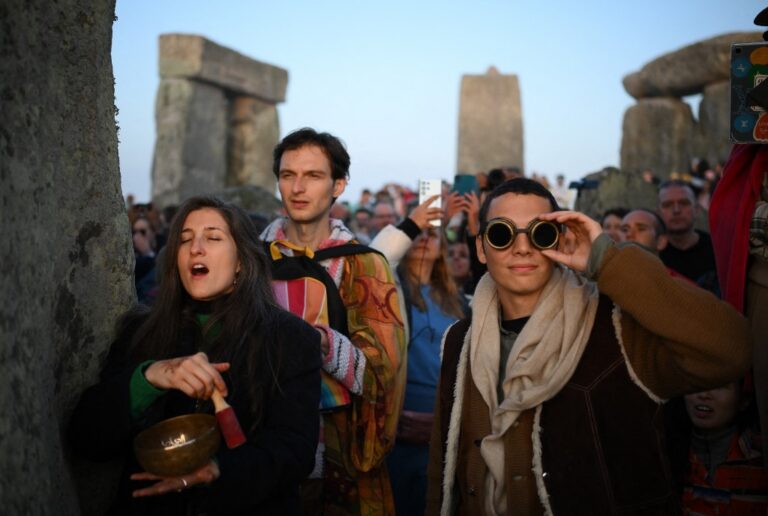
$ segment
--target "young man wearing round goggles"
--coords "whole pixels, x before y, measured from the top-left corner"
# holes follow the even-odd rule
[[[676,514],[678,504],[665,455],[660,403],[670,397],[718,386],[738,378],[749,366],[750,344],[746,322],[735,310],[700,288],[670,276],[658,258],[637,245],[616,246],[596,222],[580,212],[559,211],[551,192],[536,182],[522,178],[503,183],[488,196],[480,211],[481,232],[476,241],[478,257],[489,269],[477,286],[470,317],[455,324],[444,335],[443,358],[431,445],[426,514],[602,514],[639,510],[655,514]]]

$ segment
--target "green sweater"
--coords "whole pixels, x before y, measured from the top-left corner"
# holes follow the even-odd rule
[[[145,377],[145,371],[156,360],[148,360],[140,364],[134,371],[131,377],[129,386],[130,406],[130,416],[134,420],[140,417],[156,400],[167,392],[165,389],[160,389],[152,385]],[[205,348],[210,344],[218,337],[221,332],[221,324],[218,323],[208,329],[204,336],[203,344]],[[210,317],[210,314],[201,314],[195,316],[196,321],[202,329]]]

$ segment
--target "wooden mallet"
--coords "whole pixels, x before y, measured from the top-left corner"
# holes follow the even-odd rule
[[[246,439],[233,408],[225,401],[223,396],[219,390],[214,388],[211,398],[214,404],[215,410],[215,415],[225,442],[228,448],[233,449],[243,444]]]

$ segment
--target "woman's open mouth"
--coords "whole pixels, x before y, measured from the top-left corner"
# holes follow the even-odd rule
[[[209,272],[209,269],[204,265],[200,264],[196,264],[192,266],[191,273],[193,277],[201,277],[205,275]]]

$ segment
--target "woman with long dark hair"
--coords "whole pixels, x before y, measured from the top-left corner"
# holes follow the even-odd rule
[[[437,384],[440,372],[440,348],[442,335],[449,326],[465,315],[466,306],[457,286],[448,272],[446,240],[439,228],[428,226],[414,241],[398,268],[398,272],[403,290],[410,331],[406,393],[398,428],[397,442],[388,459],[388,465],[397,514],[423,514],[425,509],[426,479],[430,437]]]
[[[267,262],[255,227],[242,210],[212,198],[196,197],[183,203],[170,229],[165,257],[161,264],[159,297],[151,310],[134,309],[121,320],[98,384],[88,389],[82,396],[70,425],[70,437],[76,451],[93,460],[127,459],[116,500],[109,514],[301,514],[298,485],[312,470],[318,434],[317,408],[319,404],[321,359],[318,332],[298,318],[280,309],[274,302]],[[246,443],[230,450],[223,443],[213,460],[198,470],[182,477],[160,478],[140,470],[132,451],[132,440],[138,432],[162,420],[182,414],[214,411],[210,399],[214,389],[220,390],[234,410],[246,435]]]

